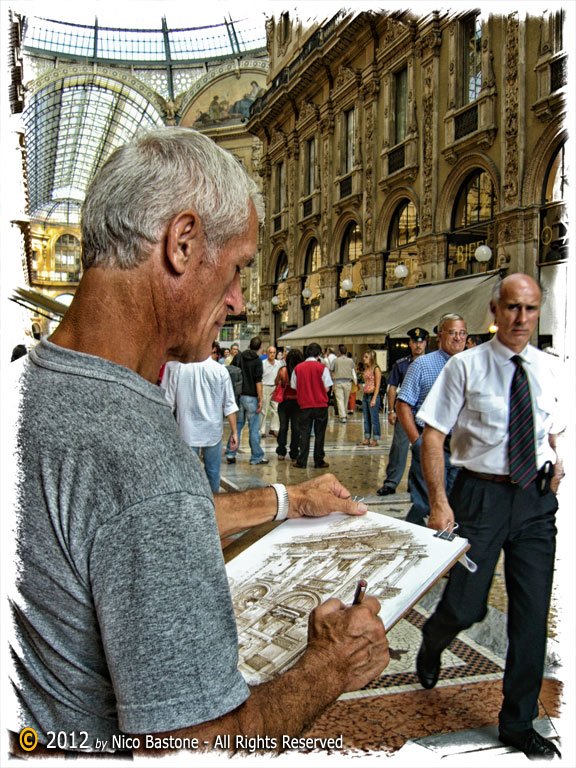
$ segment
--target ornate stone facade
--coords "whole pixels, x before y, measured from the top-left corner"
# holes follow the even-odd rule
[[[471,10],[464,13],[434,12],[421,16],[408,13],[343,13],[305,29],[297,17],[290,17],[291,33],[286,33],[287,14],[282,15],[284,46],[278,46],[278,20],[270,25],[277,36],[269,41],[270,67],[267,91],[254,105],[247,128],[261,139],[263,161],[272,167],[284,162],[288,204],[279,230],[266,226],[262,241],[263,261],[286,254],[289,279],[307,280],[304,255],[313,239],[318,239],[323,264],[316,266],[322,277],[321,315],[347,300],[340,283],[355,258],[361,259],[363,280],[369,292],[393,288],[395,266],[402,262],[410,268],[403,285],[413,285],[491,269],[522,270],[541,277],[546,246],[540,239],[542,204],[566,136],[564,128],[566,83],[561,12],[530,16],[519,11],[505,15],[481,15]],[[408,202],[418,217],[406,245],[397,221]],[[360,227],[362,254],[346,252],[348,226]],[[315,137],[314,169],[307,169],[303,142]],[[492,249],[491,261],[481,264],[474,259],[475,248],[485,243]],[[299,301],[290,325],[302,325],[305,319],[305,302]],[[318,181],[309,199],[303,187],[311,172]],[[266,188],[267,210],[273,210],[273,196],[277,193],[272,184]],[[273,262],[262,273],[262,286],[275,271]],[[279,136],[293,137],[292,149],[275,138]],[[482,197],[476,214],[471,200],[475,193]],[[560,259],[553,267],[561,273],[566,264]],[[540,157],[537,169],[534,154],[537,147]]]

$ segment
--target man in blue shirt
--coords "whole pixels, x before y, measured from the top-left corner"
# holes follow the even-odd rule
[[[420,456],[424,423],[416,418],[416,414],[446,363],[451,356],[464,350],[467,336],[465,320],[459,314],[444,314],[438,324],[438,340],[439,348],[434,352],[420,357],[409,366],[397,399],[396,412],[410,443],[412,454],[412,459],[408,482],[412,505],[405,519],[409,522],[424,525],[430,509],[427,490],[423,475]],[[449,437],[446,438],[445,449],[446,485],[448,493],[452,486],[458,470],[450,464]]]
[[[409,341],[410,355],[400,358],[392,367],[389,378],[387,391],[388,407],[388,422],[394,429],[385,479],[382,487],[377,490],[378,495],[383,496],[395,493],[404,473],[408,454],[409,442],[406,434],[396,414],[395,406],[398,393],[410,364],[425,353],[429,334],[426,329],[416,327],[407,331]]]

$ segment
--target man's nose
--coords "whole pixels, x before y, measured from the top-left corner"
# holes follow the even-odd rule
[[[235,276],[235,277],[226,297],[226,304],[231,310],[231,314],[238,314],[241,312],[244,305],[244,300],[239,273]]]

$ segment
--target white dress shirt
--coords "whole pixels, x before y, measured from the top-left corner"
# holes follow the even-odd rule
[[[447,362],[417,414],[420,420],[446,434],[451,433],[451,463],[478,472],[502,475],[509,474],[508,447],[509,394],[515,365],[511,358],[517,354],[493,337],[490,341],[455,355]],[[537,458],[537,466],[541,467],[548,460],[555,462],[555,453],[549,444],[548,435],[561,433],[566,425],[559,360],[529,345],[519,355],[527,375],[533,404]]]
[[[230,375],[226,367],[210,358],[202,362],[185,364],[171,362],[167,364],[167,374],[163,378],[163,386],[166,398],[171,405],[176,407],[176,416],[181,436],[187,444],[194,447],[211,446],[216,445],[223,437],[223,415],[227,416],[239,410],[235,399]]]

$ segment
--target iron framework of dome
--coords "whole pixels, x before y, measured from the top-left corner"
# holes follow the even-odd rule
[[[22,115],[25,142],[29,216],[36,221],[77,225],[86,189],[95,172],[115,148],[123,144],[139,131],[177,121],[178,97],[212,68],[228,61],[236,63],[246,55],[262,54],[266,49],[265,19],[224,20],[221,24],[185,29],[169,29],[164,17],[158,29],[123,29],[99,26],[97,18],[92,26],[35,17],[13,16],[10,24],[20,26],[21,54],[26,59],[26,75],[31,85],[27,87],[21,108]],[[16,34],[11,34],[11,47],[14,52]]]

